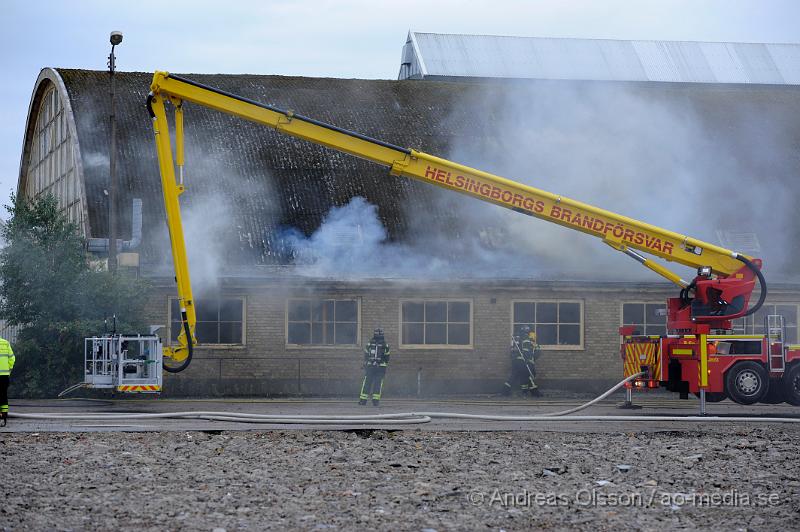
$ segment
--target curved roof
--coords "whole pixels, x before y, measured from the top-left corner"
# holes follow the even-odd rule
[[[80,139],[69,94],[62,78],[55,69],[45,68],[40,73],[36,81],[31,99],[27,116],[17,187],[17,195],[23,194],[27,187],[26,181],[29,177],[29,167],[35,135],[39,111],[43,104],[43,98],[51,88],[57,92],[66,117],[65,125],[68,130],[65,135],[71,139],[72,163],[75,168],[75,172],[80,176],[84,175],[83,160],[81,153]],[[77,179],[78,192],[84,213],[87,209],[85,180]],[[90,235],[88,220],[84,219],[84,225],[81,229],[84,235]]]
[[[782,241],[765,242],[763,231],[800,238],[800,227],[785,211],[764,212],[763,203],[751,203],[758,212],[747,212],[749,200],[773,187],[776,203],[798,193],[800,129],[800,91],[794,88],[658,84],[606,84],[599,93],[583,82],[533,81],[525,85],[314,78],[257,75],[187,74],[190,79],[265,103],[269,103],[389,142],[443,156],[594,203],[593,191],[607,191],[605,207],[708,240],[728,221],[754,220],[765,253],[794,254],[785,261],[796,280],[800,252]],[[470,248],[468,241],[477,239],[488,253],[500,250],[517,256],[531,250],[535,261],[524,260],[525,276],[537,269],[562,273],[576,268],[577,244],[603,257],[611,254],[592,239],[514,215],[513,222],[492,205],[485,214],[481,203],[422,183],[393,177],[382,167],[280,134],[272,130],[195,105],[186,110],[186,194],[181,198],[188,234],[211,240],[227,266],[277,264],[284,258],[278,236],[288,226],[310,235],[331,209],[361,195],[374,205],[391,241],[403,244],[425,241],[430,249],[456,257]],[[634,148],[668,140],[673,132],[660,132],[651,125],[641,140],[629,136],[640,124],[627,124],[596,142],[598,152],[588,154],[583,168],[561,175],[561,165],[583,158],[586,146],[569,137],[594,124],[591,104],[607,105],[613,111],[624,93],[636,103],[621,110],[641,112],[647,120],[651,102],[670,125],[697,120],[696,134],[712,136],[699,150],[720,145],[720,151],[700,161],[691,147],[681,143],[650,175],[638,177],[643,189],[650,183],[661,191],[675,155],[703,165],[701,171],[724,185],[717,194],[703,194],[703,182],[683,181],[666,190],[670,198],[631,196],[612,181],[614,173],[595,174],[593,161],[625,138]],[[142,198],[144,215],[142,262],[152,264],[170,260],[152,128],[144,103],[153,74],[121,71],[116,76],[120,238],[130,235],[131,199]],[[88,237],[107,237],[107,214],[109,85],[107,72],[65,69],[44,69],[36,84],[29,114],[29,127],[37,111],[37,98],[50,83],[56,85],[69,111],[68,124],[75,141],[86,206]],[[675,206],[694,208],[693,217],[672,217],[664,201],[680,197]],[[593,268],[585,278],[618,276],[619,257],[610,267]],[[561,121],[564,105],[581,104],[581,120]],[[754,177],[738,190],[731,168]],[[20,173],[23,177],[31,134],[27,134]],[[780,142],[768,153],[752,142]],[[510,226],[519,218],[525,225],[522,233]],[[639,161],[637,171],[651,167],[650,160]],[[761,186],[759,172],[767,172]]]
[[[379,215],[391,238],[401,238],[408,226],[404,210],[408,202],[431,207],[436,191],[420,183],[388,177],[388,171],[364,161],[278,134],[272,130],[198,106],[193,106],[186,111],[186,156],[187,194],[181,198],[185,210],[191,210],[194,202],[218,204],[209,208],[215,215],[231,217],[223,223],[231,228],[227,236],[235,255],[243,255],[244,262],[272,263],[270,239],[275,230],[291,226],[310,234],[333,205],[343,205],[358,195],[379,206]],[[447,153],[452,132],[445,131],[428,117],[448,115],[459,95],[473,91],[471,86],[437,85],[420,86],[410,82],[240,75],[219,75],[195,74],[187,77],[233,93],[304,112],[310,116],[402,145],[417,146],[436,153]],[[152,73],[120,72],[116,76],[116,106],[121,237],[130,233],[130,200],[135,197],[143,198],[144,220],[144,257],[156,257],[165,234],[161,191],[151,123],[144,105]],[[45,69],[37,81],[28,122],[34,122],[38,99],[50,84],[55,84],[70,108],[68,121],[79,150],[88,215],[88,236],[107,237],[107,211],[109,115],[109,78],[107,72],[64,69]],[[23,153],[19,191],[24,189],[26,157]],[[30,149],[30,131],[24,145]]]

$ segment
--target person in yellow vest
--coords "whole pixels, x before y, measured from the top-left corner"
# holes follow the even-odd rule
[[[8,404],[8,395],[7,395],[10,379],[10,375],[15,363],[15,357],[10,344],[7,340],[0,338],[0,427],[6,427],[9,407]]]

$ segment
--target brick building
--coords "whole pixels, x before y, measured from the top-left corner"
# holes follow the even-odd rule
[[[375,326],[382,326],[395,349],[386,388],[389,394],[497,392],[508,371],[507,345],[514,327],[534,325],[545,348],[539,365],[544,388],[597,389],[620,378],[618,326],[633,323],[649,334],[664,333],[664,320],[657,312],[675,289],[638,270],[592,239],[422,184],[387,176],[385,169],[192,105],[187,110],[187,192],[182,198],[198,315],[198,350],[188,371],[165,378],[166,394],[354,394],[359,382],[360,350]],[[354,80],[240,75],[187,75],[193,79],[398,144],[417,148],[538,185],[542,176],[529,168],[567,169],[539,186],[589,201],[601,191],[603,206],[708,240],[745,236],[766,261],[770,292],[767,308],[787,316],[789,341],[796,341],[800,293],[797,242],[800,231],[783,202],[798,195],[796,146],[800,143],[800,90],[793,84],[551,79],[481,81]],[[44,68],[34,87],[21,162],[18,195],[31,197],[51,191],[88,238],[108,237],[108,75],[103,72]],[[167,340],[177,334],[174,291],[152,131],[144,105],[151,73],[117,74],[119,232],[124,240],[132,231],[132,199],[143,202],[143,239],[136,249],[139,274],[152,280],[151,323],[166,325],[161,333]],[[319,269],[320,257],[306,262],[296,247],[286,248],[287,233],[313,251],[333,209],[351,205],[356,197],[364,198],[368,217],[336,229],[334,254],[340,258]],[[569,168],[591,145],[570,145],[583,129],[598,127],[585,102],[606,102],[612,112],[596,131],[608,133],[589,163]],[[603,158],[626,138],[635,138],[637,152],[645,150],[633,180],[614,172],[623,167]],[[670,167],[701,167],[702,175],[669,185]],[[565,122],[551,107],[575,102],[583,113]],[[759,332],[761,315],[736,324],[742,331]],[[372,221],[386,233],[374,242],[365,236]],[[644,114],[646,125],[627,123],[626,111]],[[768,158],[753,142],[771,140]],[[611,132],[616,115],[626,128]],[[387,271],[362,267],[373,260]],[[527,107],[532,109],[529,120],[517,120]],[[629,186],[645,191],[640,202]],[[691,215],[675,215],[686,204]]]

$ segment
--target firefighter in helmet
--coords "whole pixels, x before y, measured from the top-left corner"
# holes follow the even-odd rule
[[[364,376],[360,393],[359,400],[359,405],[365,405],[371,396],[373,406],[378,406],[381,398],[382,389],[389,360],[390,354],[390,348],[384,337],[384,333],[382,328],[376,328],[371,339],[365,348],[364,353]]]
[[[540,353],[539,347],[536,341],[536,334],[527,326],[523,326],[517,335],[512,336],[512,343],[510,347],[511,365],[511,373],[504,386],[504,394],[509,395],[519,393],[537,397],[541,395],[535,380],[535,361]]]

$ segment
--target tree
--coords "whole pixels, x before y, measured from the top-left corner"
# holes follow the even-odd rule
[[[104,320],[116,312],[118,328],[126,331],[141,330],[147,285],[140,280],[120,272],[115,275],[107,271],[92,268],[77,226],[69,221],[59,209],[56,198],[49,195],[31,200],[12,196],[10,205],[5,206],[10,218],[1,233],[7,245],[0,252],[0,319],[21,327],[14,347],[17,355],[17,364],[12,381],[13,393],[20,396],[50,396],[83,379],[83,338],[103,332]]]

